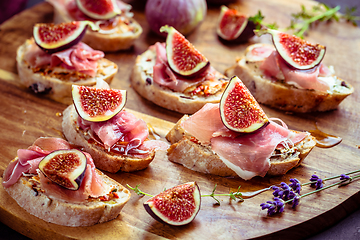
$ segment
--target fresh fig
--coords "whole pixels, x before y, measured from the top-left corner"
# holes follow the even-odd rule
[[[124,107],[126,102],[126,97],[127,95],[126,90],[110,89],[106,89],[93,87],[73,85],[72,90],[73,103],[80,117],[88,121],[94,122],[98,122],[105,121],[111,118],[121,111]]]
[[[39,164],[39,168],[42,173],[49,179],[55,183],[67,189],[74,190],[78,190],[81,184],[84,177],[87,164],[86,157],[84,153],[80,151],[75,149],[69,150],[57,150],[44,157]]]
[[[146,211],[155,219],[161,222],[164,222],[168,224],[178,226],[187,224],[191,222],[195,217],[200,209],[201,197],[200,190],[196,182],[189,182],[184,184],[176,186],[172,188],[168,189],[161,193],[147,200],[144,204]]]
[[[64,50],[69,48],[75,45],[80,42],[86,31],[88,25],[94,30],[97,30],[97,27],[92,22],[88,21],[72,21],[74,22],[62,23],[58,24],[46,23],[39,23],[34,25],[33,32],[34,39],[37,45],[43,50],[48,53],[52,53]]]
[[[233,131],[244,133],[250,133],[255,131],[265,126],[269,123],[269,120],[265,113],[250,92],[243,83],[237,76],[233,76],[230,80],[221,98],[220,103],[220,111],[221,119],[227,128]]]
[[[218,20],[217,29],[217,33],[220,38],[227,41],[240,42],[245,42],[255,35],[253,30],[256,28],[256,24],[248,19],[245,15],[241,15],[236,9],[231,9],[223,5],[221,7],[221,11]]]
[[[268,29],[258,31],[258,35],[268,33],[272,35],[273,42],[276,49],[281,57],[291,66],[296,69],[301,69],[303,70],[310,69],[320,64],[324,56],[326,51],[326,47],[319,44],[313,44],[294,35],[292,35],[275,30]]]
[[[82,12],[89,17],[94,19],[101,20],[105,20],[113,18],[118,15],[121,14],[121,11],[117,4],[116,0],[76,0],[76,3],[81,12]]]
[[[160,32],[167,32],[166,45],[166,52],[168,60],[169,65],[172,70],[178,74],[184,76],[193,76],[199,74],[204,71],[209,67],[210,63],[208,59],[204,56],[179,32],[175,28],[167,26],[160,27]]]

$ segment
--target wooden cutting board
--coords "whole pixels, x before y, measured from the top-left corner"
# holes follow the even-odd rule
[[[183,239],[234,239],[290,237],[294,239],[300,239],[314,234],[335,223],[360,206],[359,182],[355,181],[345,187],[329,189],[302,199],[299,206],[294,210],[286,205],[284,213],[269,217],[260,209],[259,204],[272,199],[272,193],[269,191],[241,202],[232,201],[227,197],[219,197],[220,207],[212,198],[203,198],[200,211],[193,223],[180,227],[175,227],[160,223],[154,220],[147,214],[142,205],[149,197],[139,197],[133,191],[130,201],[126,204],[118,218],[110,222],[89,227],[75,228],[59,226],[45,222],[25,212],[0,187],[0,221],[24,235],[36,239],[60,239],[69,238],[92,239],[115,239],[119,238],[134,239],[156,239],[160,238]],[[134,186],[141,183],[141,190],[155,195],[164,189],[189,181],[197,181],[203,194],[210,194],[217,183],[216,193],[228,193],[236,190],[240,185],[243,192],[258,190],[283,181],[288,183],[290,178],[296,178],[305,183],[314,172],[323,178],[358,169],[360,165],[359,108],[360,70],[357,62],[360,58],[360,29],[346,23],[338,23],[326,23],[315,26],[310,32],[307,39],[327,46],[327,52],[324,62],[335,67],[338,76],[349,81],[355,87],[355,93],[344,101],[336,111],[307,114],[289,114],[269,108],[263,107],[268,116],[282,118],[292,130],[313,130],[317,127],[323,132],[343,138],[342,143],[332,148],[315,148],[305,160],[301,166],[282,177],[264,178],[259,177],[246,181],[236,178],[225,178],[193,172],[179,165],[169,162],[164,155],[158,155],[149,168],[140,172],[108,174],[124,185]],[[0,26],[0,176],[9,162],[15,157],[17,148],[27,148],[37,137],[48,136],[62,137],[61,128],[61,113],[67,106],[37,96],[18,85],[15,59],[17,47],[32,36],[32,26],[38,22],[51,22],[53,17],[53,8],[47,3],[42,3],[14,17]],[[144,32],[133,48],[127,51],[106,54],[106,57],[119,65],[119,71],[111,86],[128,90],[128,101],[126,107],[147,115],[141,115],[162,137],[182,115],[159,107],[142,98],[131,88],[129,78],[136,57],[157,41],[165,41],[150,32],[144,13],[144,1],[129,1],[134,7],[135,18],[142,25]],[[212,66],[222,72],[233,64],[248,44],[258,41],[254,38],[251,43],[240,45],[227,45],[218,40],[215,29],[220,6],[209,6],[206,20],[188,38],[211,62]],[[290,24],[290,14],[301,11],[301,3],[311,7],[313,2],[301,0],[270,0],[266,1],[252,0],[235,3],[242,12],[253,15],[260,9],[267,23],[277,22],[282,28]],[[307,192],[310,188],[304,187],[302,192]]]

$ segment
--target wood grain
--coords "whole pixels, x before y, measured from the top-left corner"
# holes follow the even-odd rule
[[[236,202],[226,197],[219,197],[222,205],[217,206],[212,198],[203,198],[200,212],[191,224],[181,227],[173,227],[155,221],[147,214],[142,205],[147,197],[142,198],[133,193],[130,200],[116,220],[90,227],[80,228],[63,227],[41,221],[25,212],[0,187],[0,221],[22,234],[31,238],[46,238],[57,239],[72,238],[103,239],[118,238],[151,239],[167,238],[172,239],[241,239],[256,238],[279,239],[279,237],[290,237],[300,239],[314,234],[338,221],[360,206],[359,182],[356,181],[344,187],[329,189],[302,199],[300,205],[294,210],[287,206],[284,213],[269,218],[259,207],[261,203],[272,199],[271,191],[241,202]],[[164,155],[158,155],[147,170],[131,173],[107,174],[123,184],[133,186],[141,183],[141,189],[151,194],[156,194],[167,188],[189,181],[197,181],[203,194],[209,194],[217,183],[217,193],[226,193],[236,190],[240,185],[243,192],[256,190],[296,178],[305,183],[314,172],[323,178],[355,170],[360,166],[359,107],[360,72],[357,62],[360,57],[360,30],[346,22],[319,24],[309,32],[307,39],[327,46],[327,53],[324,60],[326,64],[334,66],[338,76],[349,81],[355,87],[355,93],[346,99],[336,111],[311,114],[288,114],[263,106],[265,112],[271,117],[278,117],[284,120],[292,130],[313,130],[317,126],[321,131],[344,138],[342,143],[330,149],[315,148],[298,168],[281,177],[256,178],[246,181],[236,178],[225,178],[193,172],[179,165],[169,162]],[[53,9],[48,3],[42,3],[14,17],[0,26],[0,174],[15,156],[17,149],[29,147],[36,138],[43,136],[53,136],[62,137],[60,113],[67,107],[36,95],[18,85],[15,59],[16,48],[31,36],[34,23],[52,21]],[[120,69],[111,86],[128,90],[128,101],[126,107],[147,115],[146,119],[163,136],[182,115],[160,108],[142,98],[131,88],[129,78],[135,57],[157,41],[165,41],[150,32],[144,13],[144,1],[129,1],[134,7],[135,17],[144,28],[144,32],[133,48],[127,51],[106,54],[107,58],[117,63]],[[247,45],[260,40],[255,38],[250,43],[241,45],[226,45],[218,39],[215,30],[219,6],[209,6],[206,19],[188,38],[211,62],[213,66],[221,72],[235,63],[236,57],[240,56]],[[291,13],[299,12],[302,3],[311,6],[314,2],[298,0],[239,1],[235,5],[244,13],[252,15],[261,10],[267,22],[278,22],[282,28],[289,24]],[[307,192],[309,188],[304,187],[302,192]]]

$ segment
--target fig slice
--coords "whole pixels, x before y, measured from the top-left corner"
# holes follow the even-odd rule
[[[84,177],[87,164],[87,160],[84,153],[76,149],[69,150],[58,150],[54,151],[43,158],[40,162],[38,167],[43,174],[49,179],[53,182],[67,189],[72,190],[78,190],[81,184]]]
[[[255,35],[253,30],[256,28],[256,24],[248,19],[245,15],[240,14],[236,9],[232,9],[227,7],[223,5],[221,6],[221,10],[220,14],[218,18],[217,31],[218,36],[224,40],[228,41],[241,42],[245,42]]]
[[[108,89],[92,87],[84,86],[72,85],[72,92],[73,102],[76,110],[81,118],[88,121],[95,122],[99,122],[108,120],[114,116],[121,111],[124,107],[126,102],[127,96],[126,90],[112,89]]]
[[[273,42],[276,49],[280,55],[285,61],[287,63],[294,68],[303,70],[310,69],[320,64],[324,56],[326,51],[326,47],[319,44],[314,44],[293,35],[270,29],[260,30],[257,34],[260,35],[268,33],[272,35]]]
[[[75,45],[80,42],[85,33],[88,25],[95,31],[98,29],[93,22],[87,21],[73,21],[71,22],[57,24],[47,23],[41,23],[35,24],[33,30],[33,34],[35,42],[40,48],[49,54],[67,49]]]
[[[207,69],[210,64],[209,60],[198,51],[183,35],[174,28],[166,25],[160,28],[160,32],[167,32],[166,45],[166,53],[169,65],[172,70],[176,73],[183,76],[193,76],[201,73]]]
[[[121,14],[121,11],[117,4],[116,0],[76,0],[76,3],[81,12],[82,12],[89,17],[98,20],[105,20],[113,18],[116,16]]]
[[[269,120],[265,113],[250,92],[243,83],[237,76],[233,76],[230,80],[221,98],[219,107],[221,119],[226,127],[231,130],[236,132],[245,133],[250,133],[255,131],[261,128],[266,126],[269,122]]]
[[[184,184],[176,186],[172,188],[168,189],[161,193],[149,199],[143,204],[146,210],[152,217],[158,221],[177,226],[189,224],[195,217],[200,209],[201,201],[201,197],[200,190],[196,182],[189,182]]]

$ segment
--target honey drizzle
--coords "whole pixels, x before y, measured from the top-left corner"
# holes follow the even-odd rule
[[[310,132],[312,136],[314,136],[316,139],[316,146],[322,148],[330,148],[335,146],[341,142],[342,140],[342,138],[332,135],[325,133],[319,130],[315,124],[316,129],[315,130],[311,130],[307,131]]]
[[[156,132],[154,128],[151,124],[147,123],[147,125],[149,132],[149,139],[152,139],[157,140],[161,138],[161,136],[157,133]]]

